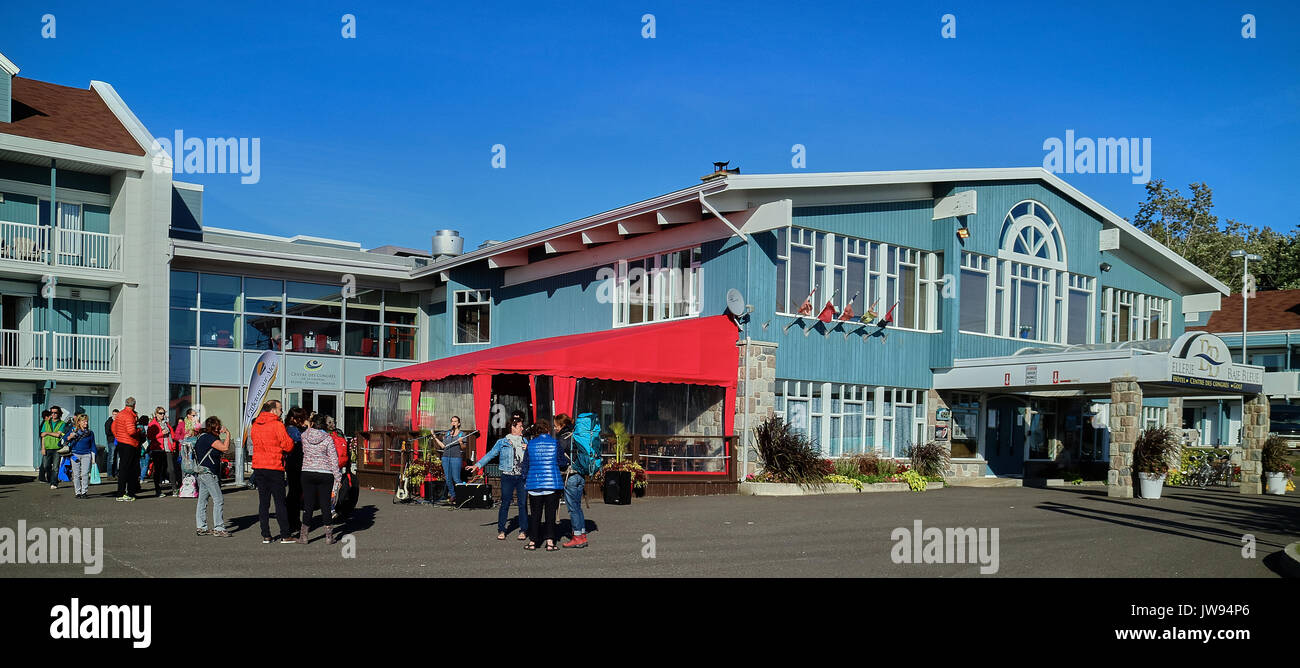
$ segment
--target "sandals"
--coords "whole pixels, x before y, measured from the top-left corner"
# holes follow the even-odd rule
[[[545,550],[549,552],[559,551],[559,546],[555,545],[553,541],[548,541]]]
[[[527,540],[527,534],[522,532],[518,535],[518,540],[522,541]]]
[[[499,532],[497,538],[497,540],[503,541],[506,540],[506,534],[503,532]]]
[[[530,542],[526,545],[525,545],[524,549],[530,551],[534,551],[538,548],[537,547],[533,542]]]

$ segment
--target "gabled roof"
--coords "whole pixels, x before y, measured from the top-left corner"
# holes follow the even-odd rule
[[[1231,291],[1224,284],[1142,232],[1133,225],[1042,167],[998,168],[778,174],[727,174],[684,189],[553,227],[451,258],[436,261],[415,273],[416,277],[487,259],[493,260],[492,267],[526,264],[528,249],[544,245],[550,254],[583,250],[592,243],[615,241],[651,227],[657,212],[675,207],[699,206],[706,198],[733,191],[762,191],[766,194],[791,189],[938,183],[957,183],[1007,181],[1040,181],[1059,191],[1067,198],[1121,232],[1121,249],[1161,265],[1171,279],[1189,285],[1188,293],[1210,290],[1226,295]],[[684,221],[684,219],[658,215],[659,226]]]
[[[143,157],[147,153],[96,90],[75,88],[15,76],[12,81],[12,123],[0,123],[0,133]]]
[[[1258,291],[1250,301],[1248,308],[1249,329],[1251,333],[1269,331],[1300,330],[1300,289],[1293,290]],[[1198,326],[1188,326],[1186,330],[1203,330],[1211,332],[1236,333],[1241,332],[1243,303],[1242,294],[1238,293],[1222,299],[1220,309],[1211,315],[1206,325]]]

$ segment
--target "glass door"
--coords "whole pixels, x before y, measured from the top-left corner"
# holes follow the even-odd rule
[[[340,411],[343,404],[340,392],[315,392],[314,395],[315,404],[313,408],[317,414],[327,415],[335,418],[336,426],[339,426],[341,416]]]

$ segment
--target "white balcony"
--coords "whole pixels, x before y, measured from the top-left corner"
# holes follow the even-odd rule
[[[0,330],[0,368],[7,369],[18,369],[38,371],[45,371],[45,352],[48,334],[44,332],[5,330]]]
[[[108,336],[54,333],[54,371],[85,373],[120,373],[120,336]]]
[[[18,262],[27,265],[50,265],[52,257],[57,266],[96,270],[121,271],[122,235],[117,235],[4,221],[0,221],[0,263]]]

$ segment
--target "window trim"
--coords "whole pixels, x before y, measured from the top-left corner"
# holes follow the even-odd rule
[[[450,323],[452,330],[452,346],[467,346],[490,345],[492,337],[492,302],[490,289],[465,289],[453,291],[452,304],[452,317]],[[459,342],[459,309],[463,306],[488,306],[488,333],[487,340],[474,342]],[[477,301],[461,300],[461,295],[468,295],[473,292],[477,299]],[[409,325],[393,325],[386,323],[378,323],[383,326],[413,327]]]

